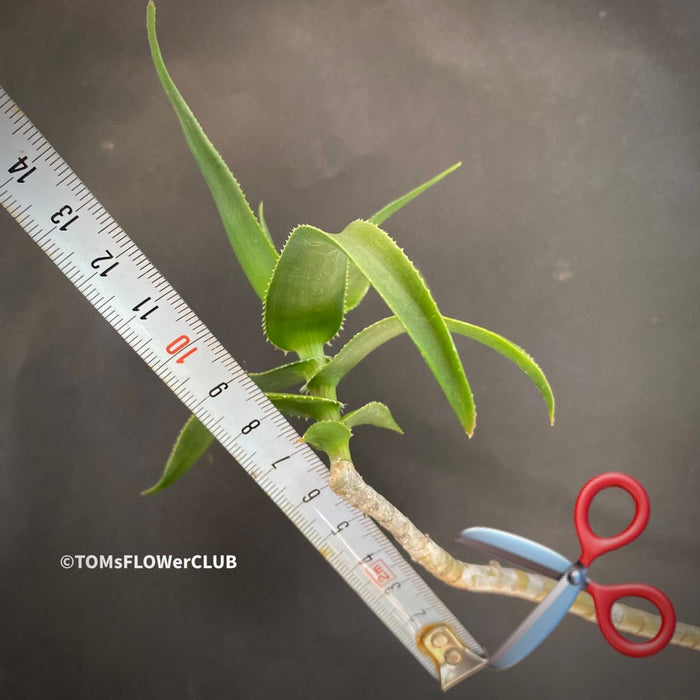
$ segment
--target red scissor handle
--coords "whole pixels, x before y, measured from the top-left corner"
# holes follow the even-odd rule
[[[667,645],[673,636],[676,625],[676,618],[674,609],[670,600],[663,592],[653,586],[642,584],[600,585],[588,580],[587,590],[592,596],[594,600],[598,624],[603,635],[610,645],[619,652],[632,657],[644,657],[657,653]],[[612,620],[612,606],[619,599],[626,596],[642,597],[652,603],[659,611],[662,620],[660,630],[653,639],[643,642],[632,642],[620,634],[614,626]]]
[[[587,568],[598,556],[626,545],[638,537],[645,528],[649,519],[650,507],[648,495],[640,483],[628,475],[617,472],[609,472],[597,476],[588,481],[580,492],[575,505],[574,520],[582,550],[579,562]],[[666,646],[672,638],[676,624],[674,608],[666,595],[655,587],[643,584],[600,585],[588,580],[587,589],[594,599],[598,623],[602,633],[610,645],[621,653],[635,657],[642,657],[656,653]],[[628,527],[613,537],[599,537],[590,529],[589,510],[594,497],[605,488],[620,487],[631,495],[635,504],[635,514]],[[637,643],[628,640],[617,631],[612,622],[612,606],[621,597],[640,597],[649,601],[658,609],[662,619],[660,630],[652,640]]]
[[[595,558],[605,553],[622,547],[637,538],[646,527],[650,512],[649,498],[641,484],[630,476],[619,472],[607,472],[593,478],[586,483],[580,492],[575,505],[574,517],[577,533],[582,549],[579,561],[587,568]],[[611,537],[598,537],[591,528],[589,521],[589,511],[591,503],[597,494],[603,490],[612,487],[621,488],[631,495],[635,503],[635,513],[631,522],[625,530]]]

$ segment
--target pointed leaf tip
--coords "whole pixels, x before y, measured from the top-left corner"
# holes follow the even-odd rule
[[[201,458],[215,438],[196,416],[192,415],[184,425],[174,445],[163,472],[159,480],[155,485],[141,492],[141,495],[150,495],[166,488],[178,480]]]
[[[360,331],[348,341],[345,345],[309,382],[310,386],[326,384],[334,387],[360,362],[369,354],[388,341],[404,333],[405,329],[396,317],[392,316],[376,322]],[[444,317],[447,328],[451,333],[465,336],[490,348],[516,364],[529,378],[538,390],[546,404],[551,426],[555,423],[555,399],[547,378],[532,357],[523,349],[502,336],[470,323]]]
[[[555,411],[555,399],[550,385],[544,373],[536,362],[524,349],[502,336],[498,334],[470,323],[450,318],[445,318],[447,326],[450,331],[470,338],[486,346],[500,354],[517,366],[526,374],[542,396],[547,408],[550,425],[554,425]]]
[[[414,343],[439,384],[463,427],[468,434],[473,433],[475,422],[475,407],[472,393],[451,335],[439,310],[422,276],[398,245],[382,229],[370,222],[354,221],[340,233],[329,236],[330,241],[344,251],[350,260],[360,269],[395,315]]]
[[[380,402],[372,401],[342,417],[341,422],[350,428],[360,425],[372,425],[394,431],[403,434],[403,431],[393,417],[388,407]]]
[[[273,392],[298,387],[304,384],[316,374],[330,359],[322,356],[306,359],[284,364],[266,371],[257,373],[249,373],[249,377],[264,391]]]
[[[429,180],[385,206],[369,218],[369,222],[379,226],[418,196],[439,182],[462,165],[461,160]],[[345,304],[345,310],[348,311],[356,307],[363,299],[369,288],[369,283],[357,266],[350,262],[348,273],[348,280]]]
[[[475,414],[473,396],[453,341],[444,320],[421,275],[397,244],[382,230],[371,222],[355,221],[338,234],[329,234],[312,227],[304,227],[306,236],[320,248],[327,243],[345,253],[347,259],[359,269],[394,313],[402,329],[409,335],[436,379],[466,432],[471,434],[474,428]],[[309,387],[318,386],[329,375],[325,369],[309,382]],[[339,293],[335,299],[335,309],[339,308]],[[330,362],[328,368],[337,363]]]
[[[410,202],[428,189],[435,185],[462,165],[460,160],[437,175],[395,200],[386,205],[367,220],[379,226],[390,217],[396,213]]]

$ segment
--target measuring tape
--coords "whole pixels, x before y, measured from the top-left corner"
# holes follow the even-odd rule
[[[0,86],[0,202],[88,300],[224,446],[412,654],[447,689],[485,666],[487,653],[464,628],[369,518],[340,499],[328,486],[328,469],[297,433],[100,204],[38,130]]]

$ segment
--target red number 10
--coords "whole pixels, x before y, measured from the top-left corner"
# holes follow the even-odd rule
[[[181,335],[166,346],[166,352],[171,355],[175,355],[186,347],[191,342],[188,336],[184,335]],[[197,349],[197,347],[193,347],[177,359],[176,363],[180,364],[184,363],[185,359],[194,353]]]

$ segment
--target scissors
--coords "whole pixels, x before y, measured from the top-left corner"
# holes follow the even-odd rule
[[[587,575],[588,566],[599,556],[627,545],[639,536],[646,527],[650,512],[649,498],[641,484],[630,476],[617,472],[607,472],[590,479],[580,491],[574,508],[574,521],[582,552],[577,561],[573,563],[558,553],[536,542],[504,531],[483,527],[468,528],[457,537],[458,541],[485,552],[502,557],[536,572],[558,579],[558,583],[543,600],[490,658],[489,666],[499,669],[507,668],[517,663],[530,653],[545,639],[564,617],[580,591],[587,590],[593,598],[599,627],[604,637],[613,648],[628,656],[643,657],[655,654],[666,646],[672,638],[676,623],[675,611],[668,597],[657,588],[644,584],[601,585],[590,580]],[[659,610],[662,621],[660,629],[654,638],[648,641],[636,643],[625,638],[614,627],[611,616],[613,603],[627,595],[646,599]],[[631,495],[635,504],[635,515],[626,529],[613,537],[599,537],[592,531],[589,521],[589,511],[592,501],[599,492],[612,487],[621,488]]]

